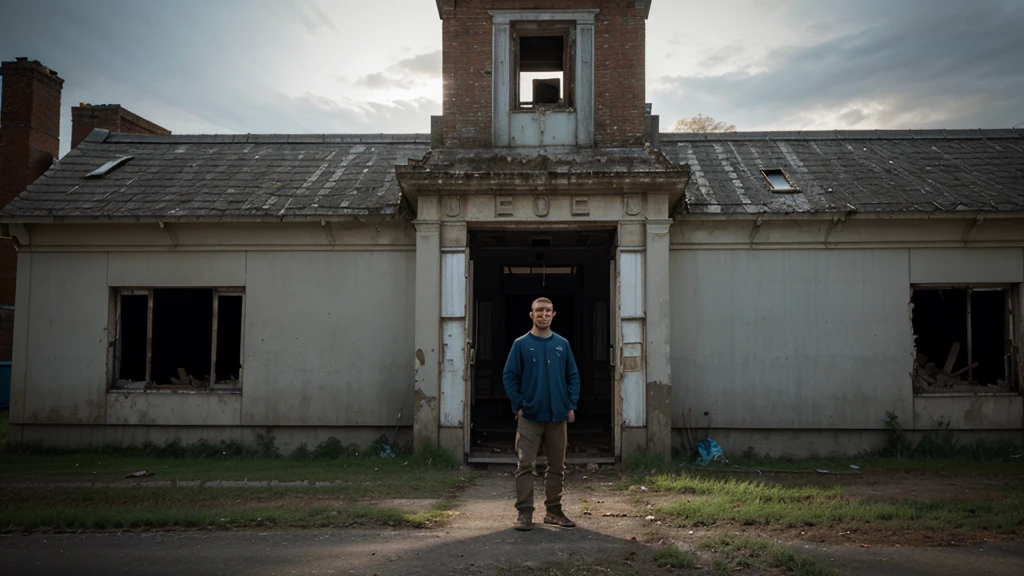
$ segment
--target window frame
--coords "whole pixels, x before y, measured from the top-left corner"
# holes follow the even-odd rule
[[[770,188],[773,193],[797,193],[802,191],[798,187],[794,185],[787,172],[782,168],[766,168],[761,170],[762,175],[768,183]],[[772,180],[771,176],[780,176],[788,183],[788,187],[776,187],[774,182]]]
[[[555,110],[557,114],[571,116],[571,123],[575,125],[575,141],[572,145],[583,147],[593,146],[595,141],[595,18],[601,9],[585,9],[517,10],[487,10],[492,18],[492,114],[491,139],[493,147],[512,147],[524,145],[514,142],[512,135],[512,119],[518,115],[527,114],[540,115],[543,111],[516,108],[513,104],[514,89],[510,83],[519,81],[512,73],[511,27],[513,22],[541,22],[562,21],[575,22],[575,55],[573,81],[574,108],[570,110]]]
[[[201,287],[159,286],[157,287],[110,287],[110,313],[108,319],[108,332],[110,336],[108,347],[108,382],[110,391],[169,390],[215,392],[241,392],[244,376],[244,332],[246,300],[244,287]],[[210,376],[209,381],[204,380],[199,387],[187,384],[154,383],[152,375],[154,295],[156,290],[210,290],[212,299]],[[120,373],[122,358],[122,296],[147,296],[146,361],[144,381],[121,380]],[[228,386],[216,383],[217,347],[217,338],[219,327],[219,310],[221,296],[232,296],[241,297],[241,313],[239,325],[239,371],[237,384]]]
[[[967,359],[965,370],[969,383],[973,381],[973,371],[970,367],[974,361],[971,294],[976,291],[1003,291],[1004,295],[1003,342],[1009,341],[1011,348],[1008,366],[1009,372],[1005,374],[1007,386],[1006,392],[989,391],[985,386],[974,384],[975,391],[918,391],[915,383],[917,368],[916,357],[919,352],[916,341],[912,341],[915,356],[914,369],[911,373],[914,396],[974,396],[978,395],[997,396],[1019,396],[1024,394],[1024,373],[1022,373],[1021,342],[1021,328],[1024,324],[1021,317],[1021,283],[980,283],[911,283],[910,288],[910,315],[912,340],[917,338],[913,325],[914,303],[914,293],[918,291],[953,290],[962,290],[966,292],[966,341],[963,349]]]
[[[571,20],[553,21],[513,20],[510,25],[510,62],[511,72],[509,85],[510,89],[510,107],[512,112],[533,112],[539,110],[575,110],[576,99],[575,88],[577,23]],[[563,37],[562,64],[561,98],[558,104],[545,104],[538,106],[532,102],[525,106],[521,99],[522,88],[521,83],[521,40],[525,37],[557,37]]]

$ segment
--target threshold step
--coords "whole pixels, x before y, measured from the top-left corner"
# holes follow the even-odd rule
[[[515,454],[481,453],[470,453],[467,459],[467,463],[472,464],[504,464],[517,465],[517,458]],[[617,460],[614,456],[608,455],[568,454],[566,460],[567,465],[584,465],[592,463],[597,464],[616,464]],[[537,458],[537,464],[547,464],[547,459],[545,455],[542,455]]]

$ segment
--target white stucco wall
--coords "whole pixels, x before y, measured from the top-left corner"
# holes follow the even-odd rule
[[[107,254],[85,253],[33,253],[29,270],[29,294],[18,293],[18,314],[28,309],[27,347],[24,373],[12,379],[12,403],[24,402],[21,409],[12,412],[12,424],[17,414],[30,423],[100,424],[105,422],[105,410],[108,328]]]
[[[688,424],[721,428],[877,428],[887,410],[894,410],[904,422],[912,422],[912,391],[907,375],[913,358],[908,304],[910,292],[907,250],[701,250],[672,252],[672,327],[673,425],[683,426],[682,416],[689,410]]]
[[[721,249],[708,242],[708,249],[674,249],[670,256],[672,275],[672,326],[673,426],[739,430],[776,429],[836,431],[847,430],[879,430],[886,411],[895,411],[904,427],[928,429],[941,419],[963,429],[1007,430],[1021,428],[1021,397],[1010,395],[985,399],[913,397],[910,373],[914,357],[909,302],[912,283],[1018,283],[1024,281],[1024,252],[1019,248],[964,248],[782,249]]]
[[[159,428],[173,426],[198,430],[216,427],[274,426],[307,428],[336,434],[343,427],[357,427],[360,440],[372,428],[394,428],[399,410],[403,411],[403,426],[411,424],[413,395],[413,327],[416,254],[405,243],[405,229],[369,228],[369,234],[344,229],[330,240],[343,240],[342,232],[359,240],[342,246],[291,247],[285,241],[270,249],[222,250],[145,248],[136,246],[131,251],[91,250],[86,245],[64,251],[40,242],[21,255],[18,300],[19,341],[12,378],[13,426],[98,425]],[[109,391],[108,356],[111,287],[243,287],[245,291],[242,391]],[[109,433],[87,438],[114,441],[132,441]],[[324,236],[318,224],[309,228]]]
[[[394,425],[400,408],[406,423],[411,422],[413,395],[413,334],[415,259],[412,252],[249,252],[247,265],[242,422],[246,425]]]

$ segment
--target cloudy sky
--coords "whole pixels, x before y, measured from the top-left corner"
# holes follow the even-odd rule
[[[433,0],[5,0],[0,27],[0,60],[23,56],[40,61],[64,77],[62,153],[67,150],[70,133],[70,105],[116,103],[177,133],[273,133],[428,132],[430,115],[441,113],[441,27]],[[1024,0],[655,0],[648,24],[647,96],[667,131],[677,118],[703,113],[736,125],[739,130],[922,128],[1008,128],[1024,121]]]

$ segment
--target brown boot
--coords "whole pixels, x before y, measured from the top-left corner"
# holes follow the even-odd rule
[[[571,520],[560,511],[550,511],[545,514],[543,521],[545,524],[549,524],[564,528],[572,528],[576,527],[576,523]]]
[[[528,512],[520,512],[516,520],[513,525],[513,529],[520,531],[527,531],[532,530],[533,526],[532,517],[532,513]]]

